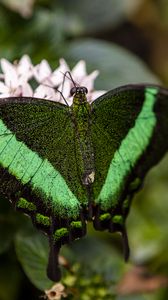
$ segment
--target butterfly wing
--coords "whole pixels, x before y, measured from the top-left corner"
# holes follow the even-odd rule
[[[16,208],[30,215],[35,226],[48,234],[51,241],[50,267],[58,258],[54,258],[53,251],[59,251],[61,244],[85,234],[85,223],[82,214],[81,207],[82,201],[87,202],[87,197],[85,189],[81,184],[76,161],[80,151],[74,135],[74,131],[68,107],[62,104],[46,100],[20,97],[22,98],[12,98],[0,99],[0,193],[12,201]],[[53,265],[54,271],[49,271],[51,277],[55,280],[60,278],[59,271]]]
[[[168,148],[168,91],[159,87],[150,85],[129,85],[110,91],[93,102],[92,109],[92,139],[94,147],[96,171],[95,181],[93,185],[95,202],[98,208],[95,218],[94,224],[96,229],[103,229],[107,228],[111,231],[122,231],[127,244],[127,239],[125,233],[124,222],[129,210],[130,201],[134,192],[140,185],[147,171],[155,164],[159,161]],[[128,243],[126,246],[126,256],[128,256]]]
[[[76,138],[70,110],[67,106],[46,100],[26,98],[19,98],[0,99],[0,192],[12,201],[17,209],[24,211],[30,215],[35,226],[47,233],[50,238],[50,255],[48,269],[48,276],[55,281],[60,279],[60,274],[58,266],[58,252],[62,244],[85,234],[85,221],[86,217],[83,208],[89,206],[88,191],[82,183],[80,171],[81,152],[79,143]],[[90,134],[93,148],[95,169],[95,178],[91,188],[94,204],[93,211],[95,228],[100,230],[107,228],[111,231],[122,231],[126,250],[124,256],[128,256],[128,243],[124,223],[129,209],[131,197],[140,184],[148,169],[156,163],[166,151],[168,146],[167,120],[168,108],[167,98],[168,94],[167,90],[154,86],[126,86],[109,92],[92,103],[91,130]]]

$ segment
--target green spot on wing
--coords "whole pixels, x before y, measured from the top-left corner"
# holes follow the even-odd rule
[[[97,199],[96,198],[96,203],[100,205],[103,210],[107,210],[117,204],[118,198],[124,186],[124,181],[125,177],[129,174],[141,155],[148,145],[150,139],[152,135],[156,122],[155,112],[154,114],[153,109],[156,100],[156,96],[158,92],[157,88],[152,87],[145,90],[145,100],[142,109],[137,118],[134,127],[130,129],[130,130],[125,138],[122,142],[119,148],[115,153],[110,165],[106,179],[104,184]]]
[[[29,211],[34,211],[36,210],[36,206],[31,202],[28,201],[24,198],[19,198],[19,199],[16,204],[17,207],[21,209],[25,209]]]
[[[79,228],[77,229],[82,228],[82,222],[80,221],[72,221],[70,224],[71,228],[75,229],[76,227],[76,229]]]
[[[140,187],[141,183],[141,179],[137,177],[136,179],[135,177],[135,180],[131,182],[129,187],[129,191],[133,191],[138,189]]]
[[[109,220],[111,217],[110,213],[105,213],[101,215],[100,216],[100,221],[102,221]]]
[[[112,219],[113,223],[114,223],[122,225],[124,222],[123,217],[120,215],[115,215]]]
[[[129,198],[126,198],[124,201],[122,206],[124,210],[129,208],[129,202],[130,204]]]
[[[68,235],[69,233],[68,229],[64,227],[63,228],[57,229],[55,232],[53,237],[55,241],[58,241],[62,238]]]
[[[51,224],[50,225],[51,221],[50,223],[50,218],[39,213],[37,214],[36,215],[36,222],[45,226],[50,226]]]

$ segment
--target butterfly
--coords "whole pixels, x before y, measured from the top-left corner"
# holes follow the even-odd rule
[[[168,90],[155,85],[128,85],[109,91],[90,104],[87,100],[87,87],[75,86],[69,91],[73,97],[73,104],[69,106],[48,100],[25,97],[0,98],[0,193],[12,202],[15,208],[29,215],[34,225],[48,235],[50,247],[49,260],[47,270],[48,277],[54,281],[62,279],[58,261],[58,257],[61,246],[85,235],[87,222],[92,220],[95,230],[107,230],[111,232],[120,232],[123,238],[125,255],[126,260],[129,255],[129,245],[125,225],[125,221],[129,211],[132,197],[141,186],[147,171],[160,160],[168,149]]]

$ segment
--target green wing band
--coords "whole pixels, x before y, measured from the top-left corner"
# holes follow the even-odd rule
[[[145,92],[145,100],[142,109],[135,122],[135,127],[131,128],[127,135],[121,143],[120,147],[115,153],[110,165],[106,179],[101,191],[96,201],[97,204],[100,204],[103,210],[107,210],[116,205],[122,190],[123,190],[125,183],[125,177],[131,172],[137,161],[141,155],[148,145],[150,139],[152,135],[156,122],[156,117],[153,108],[156,100],[156,96],[158,92],[158,88],[147,88]]]

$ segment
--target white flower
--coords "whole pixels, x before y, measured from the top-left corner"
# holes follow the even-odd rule
[[[57,283],[49,290],[45,290],[45,294],[46,294],[48,300],[58,300],[62,299],[63,296],[64,298],[68,296],[67,295],[65,291],[65,286],[64,288],[63,284],[59,283]]]
[[[21,58],[21,60],[16,64],[12,64],[8,61],[6,59],[2,59],[0,60],[1,68],[4,74],[0,74],[0,97],[22,96],[27,95],[27,96],[31,96],[33,95],[33,91],[28,81],[32,76],[33,75],[32,70],[33,67],[31,63],[30,58],[26,55]]]
[[[29,57],[26,55],[21,58],[18,64],[12,64],[5,59],[1,59],[1,68],[3,72],[0,76],[0,97],[23,96],[47,99],[54,101],[58,101],[71,106],[73,99],[70,95],[70,91],[72,87],[77,86],[83,86],[87,87],[88,91],[87,98],[90,103],[106,91],[94,91],[94,81],[99,73],[97,70],[88,75],[86,71],[86,63],[82,60],[78,62],[71,71],[69,67],[64,59],[60,59],[58,68],[56,68],[53,72],[49,64],[46,60],[42,60],[39,65],[33,66]],[[37,83],[37,87],[33,90],[30,83],[30,79],[32,79]]]

